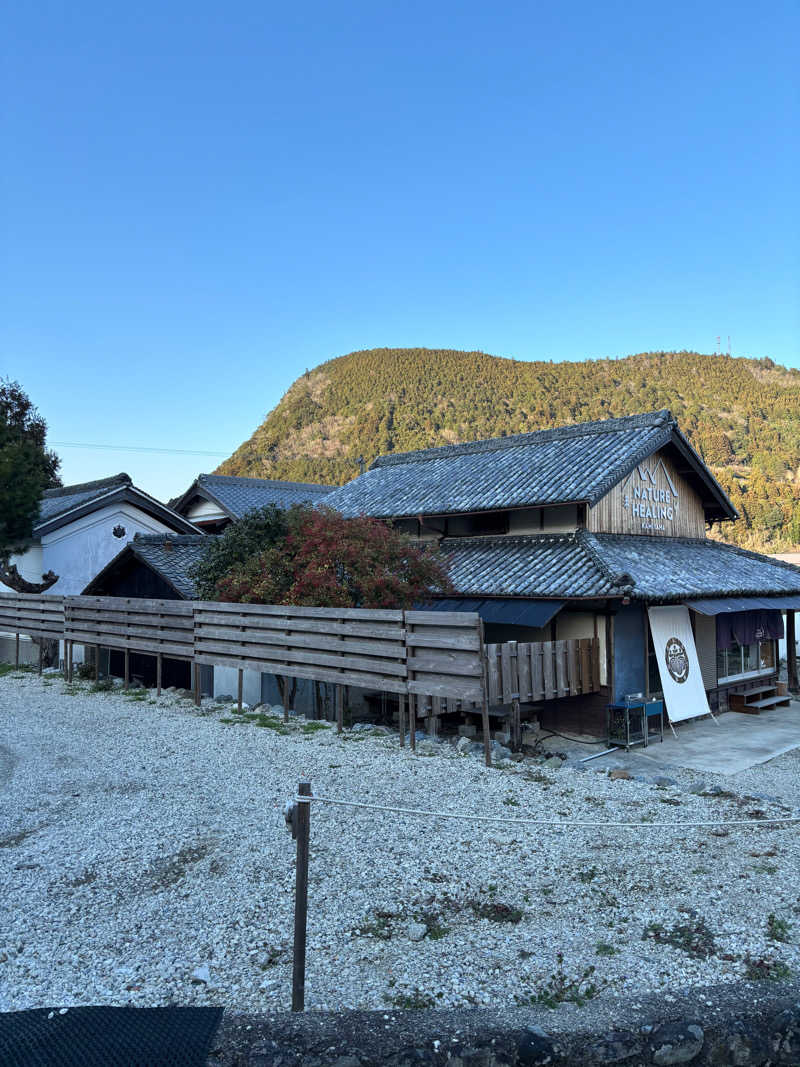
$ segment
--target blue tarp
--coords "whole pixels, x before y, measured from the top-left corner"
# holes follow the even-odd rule
[[[447,611],[464,611],[477,612],[485,622],[537,627],[545,626],[558,612],[566,601],[501,598],[445,598],[424,605],[424,610]]]
[[[725,613],[753,611],[783,611],[787,610],[800,611],[800,595],[792,596],[758,597],[732,597],[684,601],[685,605],[695,611],[705,615],[717,615]]]

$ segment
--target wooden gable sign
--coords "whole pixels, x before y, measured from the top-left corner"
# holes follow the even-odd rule
[[[588,510],[587,527],[594,532],[701,538],[706,536],[705,517],[702,503],[696,492],[677,471],[670,457],[661,450],[654,453],[640,464],[593,507]]]

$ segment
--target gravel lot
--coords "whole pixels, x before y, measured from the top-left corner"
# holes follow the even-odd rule
[[[315,794],[455,812],[596,821],[596,827],[565,831],[402,816],[313,805],[307,1007],[317,1009],[556,1003],[589,993],[637,996],[687,986],[795,976],[800,972],[800,827],[680,828],[691,819],[726,819],[800,812],[800,749],[731,779],[674,771],[674,784],[619,780],[567,764],[557,769],[532,759],[492,769],[447,745],[422,744],[433,754],[413,757],[392,738],[361,729],[342,736],[295,719],[288,731],[265,719],[262,728],[209,701],[199,710],[174,694],[93,692],[88,682],[67,686],[58,675],[6,674],[0,682],[0,1010],[87,1003],[218,1003],[249,1012],[290,1006],[294,848],[281,812],[301,776],[309,776]],[[602,826],[612,820],[645,821],[644,827],[628,830]]]

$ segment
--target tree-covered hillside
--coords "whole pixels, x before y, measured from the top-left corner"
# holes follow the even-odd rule
[[[566,424],[669,407],[740,510],[741,520],[714,532],[726,540],[771,552],[800,545],[800,372],[781,367],[770,361],[682,352],[642,353],[621,359],[574,362],[522,362],[477,352],[419,349],[376,349],[352,353],[326,362],[298,379],[251,437],[218,469],[219,473],[342,484],[357,475],[360,455],[367,465],[379,454],[524,432]]]

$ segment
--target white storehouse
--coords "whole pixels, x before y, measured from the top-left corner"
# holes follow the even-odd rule
[[[41,581],[43,574],[52,571],[59,579],[46,591],[53,594],[79,595],[91,580],[119,553],[120,549],[138,533],[151,534],[167,533],[198,534],[196,527],[184,517],[133,485],[129,475],[122,473],[109,478],[45,491],[32,539],[25,552],[11,557],[23,579],[36,583]],[[0,583],[0,595],[12,593],[9,588]],[[7,649],[0,648],[0,659],[8,658]],[[21,650],[25,659],[29,658],[29,648]]]

